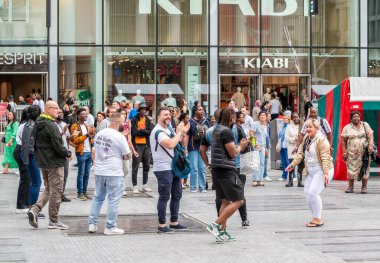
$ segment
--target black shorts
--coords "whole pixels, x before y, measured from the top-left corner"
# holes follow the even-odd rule
[[[223,199],[230,201],[237,201],[244,200],[244,185],[239,176],[236,170],[229,169],[225,169],[213,168],[212,171],[213,180],[213,184],[215,187],[216,194],[216,198]]]

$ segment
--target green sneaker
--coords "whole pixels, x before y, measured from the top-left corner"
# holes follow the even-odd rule
[[[224,240],[222,235],[222,231],[220,229],[220,225],[215,223],[212,223],[207,226],[207,230],[216,238],[217,242],[223,242]]]
[[[236,238],[226,231],[226,229],[222,231],[221,232],[222,236],[224,240],[224,241],[229,242],[236,241]]]

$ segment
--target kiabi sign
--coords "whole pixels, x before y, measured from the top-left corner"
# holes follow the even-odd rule
[[[274,69],[281,68],[288,68],[289,66],[289,59],[287,58],[273,58],[272,60],[269,58],[264,59],[263,61],[259,58],[255,58],[251,59],[245,58],[244,61],[244,68],[276,68]]]
[[[27,64],[34,65],[39,64],[44,64],[45,62],[42,58],[47,55],[43,53],[0,53],[0,65],[29,65]]]
[[[262,1],[262,5],[261,9],[264,16],[288,16],[294,14],[297,10],[298,7],[297,0],[283,0],[285,7],[281,12],[275,12],[275,2],[278,0],[266,0]],[[250,16],[256,16],[255,11],[251,5],[249,0],[219,0],[219,5],[237,5],[240,9],[243,15]],[[169,0],[157,0],[157,5],[164,9],[168,14],[175,15],[182,15],[183,13],[178,7]],[[203,15],[203,10],[202,5],[204,0],[191,0],[187,2],[189,2],[191,15]],[[152,0],[139,0],[139,14],[152,14]],[[309,14],[308,10],[309,6],[309,0],[304,0],[304,16],[308,16]]]

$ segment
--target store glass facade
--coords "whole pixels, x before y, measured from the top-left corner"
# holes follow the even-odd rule
[[[102,110],[106,99],[113,100],[120,90],[128,100],[139,94],[143,96],[154,117],[157,107],[164,105],[181,106],[184,98],[190,106],[198,99],[209,113],[227,104],[239,87],[245,98],[244,104],[251,108],[257,99],[263,100],[268,89],[286,96],[285,104],[295,111],[301,110],[303,95],[307,93],[319,97],[320,92],[350,76],[380,76],[379,3],[374,0],[321,0],[317,1],[303,0],[193,0],[189,1],[173,0],[158,1],[152,0],[49,0],[1,0],[0,5],[0,84],[2,88],[1,98],[5,99],[10,94],[30,94],[29,89],[40,89],[45,97],[53,97],[62,103],[71,96],[80,105],[89,105],[93,112]],[[25,90],[19,90],[18,85],[8,75],[15,72],[37,73],[40,82],[25,86]],[[364,44],[360,37],[360,30],[368,29],[368,41]],[[368,8],[368,18],[361,20],[360,16],[362,8]],[[369,21],[364,27],[359,21]],[[366,57],[361,56],[363,50],[367,50]]]

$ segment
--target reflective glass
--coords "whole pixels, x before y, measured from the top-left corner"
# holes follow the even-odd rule
[[[380,77],[380,49],[370,49],[369,52],[368,71],[368,76],[371,77]]]
[[[299,0],[295,0],[293,1],[262,1],[262,8],[261,27],[262,45],[267,46],[308,46],[310,41],[309,32],[309,1]]]
[[[173,1],[157,1],[158,19],[158,45],[208,45],[208,0],[201,0],[185,1],[175,0]],[[150,1],[141,1],[145,3]]]
[[[380,1],[376,0],[369,0],[368,5],[369,3],[368,32],[368,42],[369,40],[368,46],[371,47],[380,47]]]
[[[155,15],[155,1],[145,0],[134,1],[118,0],[106,0],[105,3],[104,17],[105,21],[105,43],[112,45],[133,45],[137,44],[142,45],[156,44],[155,25],[156,18]]]
[[[87,105],[93,113],[103,109],[102,97],[102,52],[101,48],[89,47],[61,47],[59,50],[59,101],[62,106],[68,98],[72,98],[77,106],[79,108]]]
[[[42,44],[46,44],[47,40],[46,13],[46,0],[0,0],[0,44]]]
[[[262,56],[259,66],[261,63],[262,73],[281,73],[304,74],[309,73],[309,48],[264,48],[262,50]]]
[[[323,46],[352,47],[357,47],[359,44],[359,1],[345,0],[338,1],[336,0],[324,0],[319,2],[318,8],[316,12],[312,17],[312,40],[313,46]]]
[[[81,44],[102,44],[102,0],[67,0],[63,1],[59,1],[59,42],[72,44],[76,43]]]

